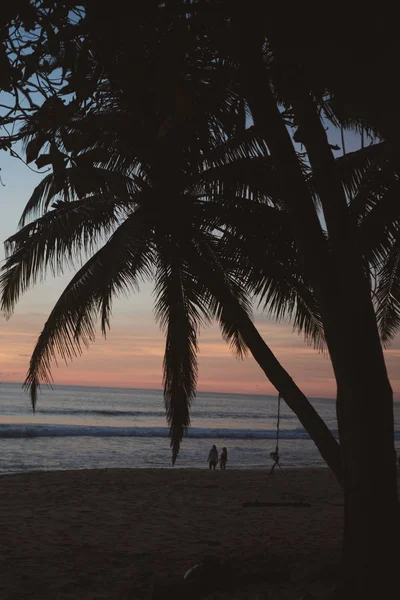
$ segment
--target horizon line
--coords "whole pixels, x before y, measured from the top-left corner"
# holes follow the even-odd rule
[[[164,393],[162,388],[142,387],[106,385],[72,384],[67,383],[63,384],[50,384],[44,383],[40,385],[39,394],[42,389],[53,389],[59,387],[94,388],[99,389],[110,389],[133,390],[151,391]],[[221,392],[210,390],[204,390],[198,389],[195,394],[213,394],[226,396],[230,396],[234,395],[239,396],[260,396],[277,397],[279,392],[273,393],[262,393],[228,392]],[[9,384],[14,385],[20,385],[22,389],[25,385],[21,382],[15,381],[0,381],[0,385],[5,385]],[[308,398],[335,401],[335,397],[319,396],[307,396]]]

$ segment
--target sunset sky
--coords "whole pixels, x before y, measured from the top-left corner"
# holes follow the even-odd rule
[[[53,371],[55,384],[72,384],[126,387],[160,388],[162,381],[162,360],[164,348],[164,338],[154,320],[153,309],[152,285],[145,285],[140,293],[115,302],[112,329],[106,341],[99,336],[90,349],[68,366],[61,363]],[[49,279],[25,295],[19,304],[13,317],[8,321],[0,316],[0,381],[23,382],[33,347],[53,304],[71,276],[67,274],[58,280]],[[290,324],[270,322],[265,315],[258,315],[256,321],[259,331],[283,365],[306,394],[313,397],[333,397],[335,393],[335,384],[329,359],[313,350],[304,343],[303,338],[292,332]],[[212,326],[202,331],[200,337],[200,372],[198,390],[203,391],[267,394],[274,393],[274,389],[251,356],[243,361],[236,360],[222,340],[217,326]],[[0,230],[0,258],[4,258],[3,241],[15,232],[21,212],[34,187],[43,176],[31,172],[27,167],[3,152],[0,156],[1,177],[0,194],[1,211]],[[396,399],[400,399],[400,335],[386,353],[388,368]]]

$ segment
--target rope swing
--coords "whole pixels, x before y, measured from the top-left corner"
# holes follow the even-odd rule
[[[270,455],[271,459],[274,461],[270,471],[270,475],[272,475],[277,465],[280,468],[279,440],[280,432],[280,422],[281,400],[281,395],[279,392],[278,397],[278,403],[277,420],[276,443],[275,451],[271,452]]]
[[[246,508],[263,507],[310,507],[311,504],[300,499],[291,485],[289,480],[288,482],[289,486],[293,489],[293,500],[288,501],[284,500],[261,502],[263,501],[251,501],[242,503],[242,507]],[[270,453],[270,457],[273,461],[273,464],[269,473],[269,477],[273,476],[274,469],[278,466],[283,471],[282,467],[280,465],[279,443],[280,433],[281,403],[282,396],[279,392],[278,399],[277,421],[276,436],[276,446],[274,451]]]

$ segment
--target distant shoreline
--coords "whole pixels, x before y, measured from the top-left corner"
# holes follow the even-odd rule
[[[152,473],[171,472],[200,473],[209,471],[208,465],[196,467],[178,466],[153,467],[111,468],[89,468],[41,470],[18,471],[12,472],[0,472],[0,479],[7,477],[19,477],[49,474],[55,474],[66,475],[79,472],[88,473],[99,474],[112,472],[116,473],[126,471],[130,473],[137,471],[141,473],[147,472]],[[289,475],[294,473],[296,474],[304,471],[304,473],[329,471],[329,466],[324,466],[284,467],[280,472],[279,477],[285,477],[285,474]],[[226,468],[229,473],[241,474],[246,473],[264,474],[267,479],[272,465],[267,466],[256,468]],[[216,472],[221,471],[217,467]],[[274,474],[271,479],[277,476]]]
[[[136,391],[153,392],[162,394],[163,390],[160,388],[125,387],[113,386],[105,386],[70,384],[54,384],[50,387],[43,384],[41,391],[46,391],[50,392],[52,388],[63,388],[86,389],[117,390],[119,391],[124,390],[128,391],[132,390]],[[224,397],[237,396],[241,397],[246,396],[256,396],[272,398],[277,398],[277,392],[273,393],[263,393],[245,392],[241,393],[233,392],[220,392],[211,390],[207,391],[202,390],[198,390],[197,395],[206,395],[210,394]],[[320,396],[306,396],[311,400],[320,400],[324,401],[335,402],[335,398]],[[0,385],[15,385],[23,387],[23,382],[2,381]],[[40,397],[40,392],[39,393],[39,399]]]
[[[142,474],[145,472],[151,473],[181,471],[188,473],[197,473],[208,472],[210,468],[206,465],[197,467],[175,466],[165,467],[145,467],[141,468],[136,467],[128,468],[90,468],[39,470],[11,472],[9,473],[0,472],[0,477],[20,477],[47,474],[72,474],[78,472],[91,473],[95,474],[127,472],[131,473],[137,471]],[[330,468],[327,466],[309,466],[302,467],[284,467],[280,472],[279,477],[284,477],[286,473],[295,474],[303,472],[307,473],[312,472],[326,472]],[[226,472],[237,474],[248,473],[264,473],[268,477],[271,466],[256,468],[227,468]],[[276,474],[271,477],[272,480],[278,476]],[[218,467],[215,472],[221,472]],[[221,477],[225,476],[222,473]]]

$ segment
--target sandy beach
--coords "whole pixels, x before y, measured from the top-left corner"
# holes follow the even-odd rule
[[[156,588],[181,583],[185,571],[205,557],[210,557],[213,564],[221,563],[221,574],[227,565],[234,566],[229,577],[231,581],[237,576],[235,588],[250,598],[249,586],[275,586],[277,590],[285,588],[286,597],[300,597],[299,592],[313,580],[321,580],[329,566],[339,559],[342,515],[342,494],[334,478],[328,470],[286,470],[269,479],[267,471],[211,471],[205,470],[167,469],[59,471],[1,476],[0,499],[1,539],[0,544],[1,570],[0,599],[119,599],[146,598],[152,581]],[[289,506],[300,501],[311,506]],[[245,505],[259,502],[258,507]]]

